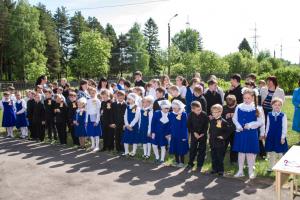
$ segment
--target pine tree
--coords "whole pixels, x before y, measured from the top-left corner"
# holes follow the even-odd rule
[[[105,33],[105,31],[103,27],[100,23],[96,17],[88,17],[87,21],[88,25],[88,26],[91,30],[96,31],[100,33],[102,34],[100,35],[104,35]]]
[[[58,77],[58,75],[61,71],[60,60],[61,57],[59,44],[58,39],[58,35],[56,32],[56,25],[53,19],[50,11],[47,11],[45,6],[40,3],[39,3],[37,7],[39,9],[40,13],[39,23],[40,25],[40,30],[44,32],[46,39],[47,43],[46,48],[45,55],[47,58],[47,67],[49,72],[51,76],[56,77]]]
[[[105,31],[105,37],[107,37],[111,43],[112,44],[111,51],[112,57],[111,55],[110,62],[110,68],[112,73],[117,73],[119,72],[119,68],[120,64],[119,65],[120,50],[118,47],[118,39],[115,31],[112,25],[108,23],[106,26]]]
[[[70,43],[69,24],[69,18],[65,7],[60,7],[62,8],[57,8],[57,9],[54,15],[54,19],[56,26],[56,32],[58,35],[58,39],[60,47],[60,52],[61,56],[60,61],[62,67],[65,72],[69,60],[70,54],[69,45],[70,47]]]
[[[154,20],[151,18],[149,18],[145,24],[144,35],[147,40],[147,46],[146,48],[150,57],[149,62],[149,69],[155,74],[159,74],[160,70],[159,61],[159,54],[158,56],[159,48],[159,42],[160,44],[158,37],[158,27]]]
[[[249,52],[251,54],[252,54],[252,50],[247,40],[245,39],[247,38],[244,38],[241,43],[240,43],[238,48],[240,52],[243,50],[245,50]]]

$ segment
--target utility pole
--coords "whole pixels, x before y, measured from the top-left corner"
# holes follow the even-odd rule
[[[283,56],[283,46],[281,42],[280,49],[280,57],[282,60]]]
[[[178,14],[175,14],[174,16],[169,19],[168,26],[168,75],[170,75],[170,52],[171,40],[170,42],[171,38],[171,29],[170,24],[172,19],[178,16]]]
[[[255,57],[256,57],[258,49],[258,44],[257,39],[261,36],[257,35],[257,31],[256,22],[255,25],[254,29],[251,29],[254,31],[254,35],[250,38],[253,38],[253,52]]]

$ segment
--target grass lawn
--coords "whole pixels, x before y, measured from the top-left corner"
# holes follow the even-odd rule
[[[294,109],[290,97],[288,97],[284,105],[283,110],[287,115],[288,119],[288,142],[289,146],[291,146],[299,142],[299,136],[291,129],[292,125],[292,121]],[[273,173],[267,173],[268,163],[266,160],[257,159],[256,166],[256,172],[258,177],[269,177],[274,178],[275,174]],[[237,170],[237,165],[231,165],[229,161],[229,156],[228,152],[227,152],[225,160],[225,174],[228,176],[233,176],[234,174]],[[205,163],[203,167],[203,171],[209,171],[211,168],[211,161],[210,157],[209,146],[207,146],[207,155]],[[139,147],[136,158],[133,159],[141,159],[142,154],[142,147]],[[173,162],[174,158],[171,156],[167,156],[166,161],[167,164],[171,164]],[[69,133],[68,136],[68,145],[70,146],[72,145],[72,141]],[[1,126],[0,131],[2,135],[5,135],[5,131]],[[153,162],[154,160],[153,154],[148,162]],[[0,114],[0,121],[2,121],[2,114]],[[188,156],[186,156],[186,164],[188,160]],[[110,153],[115,154],[115,151]]]

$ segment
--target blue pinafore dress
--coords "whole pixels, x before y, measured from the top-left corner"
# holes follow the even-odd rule
[[[138,123],[136,123],[132,128],[134,129],[131,131],[126,128],[125,128],[122,140],[122,143],[131,144],[137,144],[138,142]],[[129,125],[133,120],[135,117],[136,108],[134,105],[131,109],[128,105],[127,108],[127,120]]]
[[[149,120],[149,115],[150,109],[145,110],[141,109],[141,116],[140,121],[141,119],[139,130],[139,143],[144,144],[151,143],[151,134],[149,138],[148,134]]]
[[[76,112],[75,117],[75,119],[78,124],[79,125],[75,125],[75,136],[78,137],[86,137],[87,135],[85,124],[86,115],[86,111],[82,111],[84,112]]]
[[[9,102],[3,101],[2,100],[3,108],[3,112],[2,127],[6,128],[8,127],[12,127],[16,125],[16,116],[13,104],[13,101],[10,100]]]
[[[16,128],[18,128],[18,129],[22,127],[28,127],[29,123],[27,118],[26,117],[26,112],[24,112],[21,114],[16,115]],[[16,102],[15,107],[16,105],[16,112],[18,112],[23,109],[22,102]]]

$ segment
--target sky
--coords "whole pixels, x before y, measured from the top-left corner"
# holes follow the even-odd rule
[[[167,47],[168,30],[167,25],[171,17],[177,14],[179,15],[171,20],[171,36],[180,31],[188,27],[198,30],[203,38],[204,45],[204,49],[213,51],[223,56],[236,51],[239,44],[243,38],[247,39],[253,48],[253,40],[255,24],[257,29],[257,46],[259,51],[269,49],[272,54],[276,51],[276,57],[281,57],[281,45],[282,47],[282,58],[289,60],[293,63],[299,63],[300,53],[300,0],[193,0],[29,0],[30,3],[35,5],[39,2],[45,4],[47,8],[53,12],[60,6],[65,6],[71,17],[75,10],[80,10],[85,17],[91,16],[95,16],[104,27],[106,23],[112,24],[117,34],[126,33],[136,21],[143,26],[147,20],[151,17],[155,20],[159,28],[159,37],[162,49]],[[117,7],[112,6],[128,4],[142,3],[149,2],[145,4]]]

